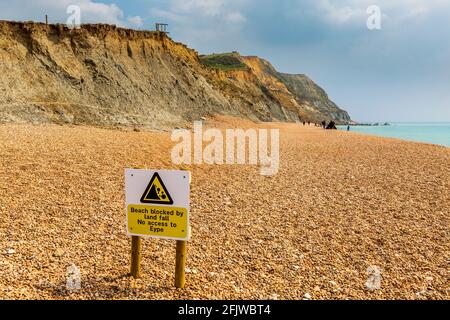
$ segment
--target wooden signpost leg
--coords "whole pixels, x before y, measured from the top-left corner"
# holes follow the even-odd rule
[[[185,276],[186,254],[186,241],[177,241],[176,250],[176,261],[175,280],[175,284],[176,288],[184,288],[185,284]]]
[[[140,272],[141,252],[141,237],[137,236],[132,236],[132,245],[131,266],[131,275],[135,278],[139,278],[140,276]]]

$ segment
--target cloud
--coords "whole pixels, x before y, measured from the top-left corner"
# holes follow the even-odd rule
[[[336,3],[329,0],[321,0],[317,2],[317,10],[322,18],[328,22],[341,24],[356,20],[361,18],[366,17],[366,9],[367,7],[359,5],[354,6],[351,2],[345,5],[337,5]]]
[[[154,19],[169,23],[169,27],[171,34],[177,37],[177,39],[199,49],[202,52],[206,52],[225,49],[223,45],[226,44],[231,49],[238,44],[230,40],[233,39],[239,40],[248,20],[244,11],[247,5],[252,5],[253,1],[247,0],[169,0],[151,8],[150,12]]]
[[[128,17],[127,20],[131,26],[135,27],[140,28],[144,25],[143,19],[139,16],[134,16],[132,17]]]
[[[165,19],[170,22],[177,22],[179,23],[186,19],[184,18],[187,18],[179,14],[169,11],[156,8],[151,8],[150,13],[151,11],[152,16],[159,18]]]
[[[228,22],[230,22],[236,24],[246,22],[247,19],[239,12],[231,12],[233,13],[229,13],[224,16],[224,20]]]
[[[238,24],[246,22],[246,18],[240,9],[244,4],[248,3],[248,0],[194,0],[169,0],[163,8],[159,7],[153,7],[151,11],[153,15],[159,17],[175,21],[182,21],[193,26],[203,25],[208,23],[211,25],[222,23]]]
[[[127,25],[127,21],[123,21],[124,13],[116,4],[108,4],[99,2],[95,2],[91,0],[36,0],[32,1],[26,0],[6,1],[0,0],[0,19],[11,20],[26,20],[43,21],[43,17],[48,14],[50,22],[65,23],[69,16],[66,12],[68,6],[73,5],[78,5],[81,9],[81,23],[104,23],[115,24],[121,26]]]
[[[211,16],[215,16],[221,13],[225,6],[226,1],[222,0],[170,0],[170,10],[181,13],[189,14],[194,12],[198,12],[202,15]]]
[[[366,10],[368,7],[374,5],[380,7],[382,13],[384,18],[398,22],[419,17],[424,17],[438,10],[450,9],[450,1],[446,0],[397,0],[395,1],[389,0],[307,0],[291,4],[288,0],[279,0],[281,8],[283,3],[289,3],[290,8],[288,16],[295,16],[298,18],[309,15],[313,16],[319,21],[337,26],[357,24],[367,19]]]

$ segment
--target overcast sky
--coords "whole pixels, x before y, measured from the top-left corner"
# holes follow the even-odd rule
[[[245,55],[257,55],[271,61],[278,70],[289,73],[305,73],[325,89],[336,103],[350,113],[353,119],[360,121],[450,121],[450,0],[240,0],[20,0],[10,1],[0,0],[0,19],[13,20],[43,20],[45,13],[49,14],[51,22],[65,22],[67,18],[66,9],[70,4],[79,4],[82,10],[82,23],[93,22],[105,22],[134,28],[153,29],[154,22],[167,22],[173,39],[183,42],[203,53],[238,51]],[[372,5],[378,5],[382,13],[381,30],[368,30],[367,25],[367,8]]]

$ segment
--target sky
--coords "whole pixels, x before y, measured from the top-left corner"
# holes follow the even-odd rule
[[[355,121],[366,122],[450,122],[450,0],[237,0],[7,0],[0,0],[0,20],[26,20],[43,21],[45,13],[49,15],[50,22],[65,22],[69,16],[66,12],[68,6],[73,4],[81,6],[81,23],[100,22],[138,29],[154,29],[154,22],[168,22],[171,37],[204,54],[237,51],[244,55],[256,55],[268,60],[281,72],[306,74],[327,91],[331,99],[348,112]],[[373,11],[367,9],[375,4],[380,10],[380,28],[369,30],[367,21],[373,21]]]

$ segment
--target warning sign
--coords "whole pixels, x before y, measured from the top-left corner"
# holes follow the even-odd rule
[[[168,204],[172,205],[173,201],[162,180],[156,171],[152,178],[141,199],[141,203],[164,204]]]
[[[189,240],[189,213],[190,173],[186,171],[166,171],[126,169],[125,176],[126,214],[127,235],[132,236],[144,236],[169,239],[182,240]]]

